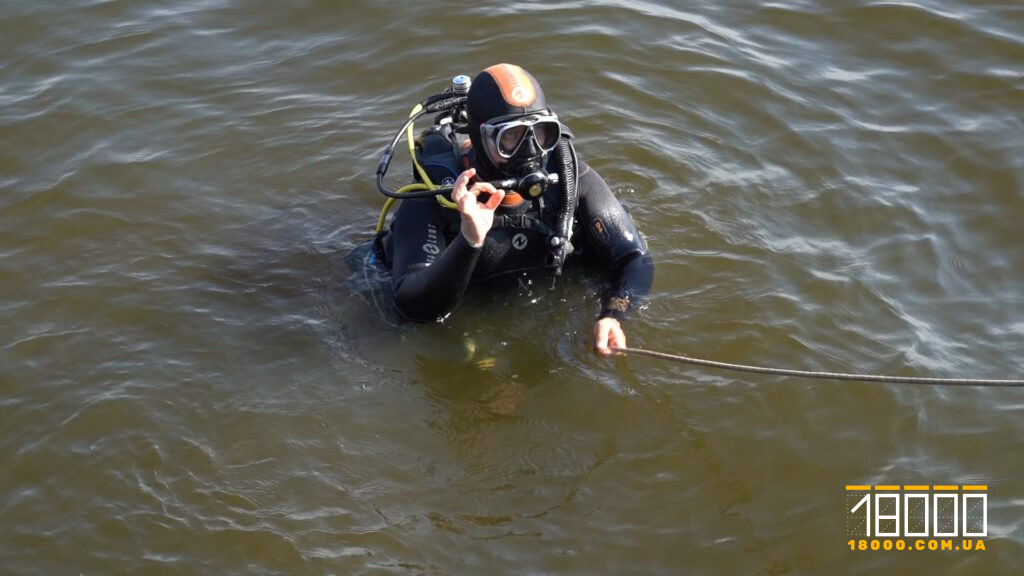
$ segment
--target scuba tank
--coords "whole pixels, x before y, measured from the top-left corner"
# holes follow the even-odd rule
[[[414,147],[415,158],[413,170],[413,179],[423,182],[416,168],[416,162],[427,174],[428,180],[450,190],[460,172],[458,162],[461,156],[462,148],[468,140],[465,127],[466,123],[465,112],[462,108],[463,101],[457,101],[451,110],[446,110],[435,118],[434,126],[425,130],[416,140]],[[453,78],[451,86],[443,93],[432,98],[442,98],[450,95],[455,98],[464,99],[468,94],[472,82],[467,75],[459,75]]]
[[[378,192],[387,197],[378,220],[376,232],[382,234],[388,212],[396,200],[434,196],[445,208],[457,209],[456,205],[448,199],[456,178],[464,169],[462,165],[463,151],[468,144],[468,121],[465,105],[472,80],[467,75],[457,75],[444,91],[425,99],[414,107],[409,118],[384,149],[375,175]],[[563,130],[563,135],[555,149],[557,173],[549,173],[539,166],[517,177],[488,182],[496,188],[517,192],[539,205],[538,210],[527,219],[495,217],[494,227],[528,227],[544,231],[551,251],[546,264],[559,276],[566,257],[574,251],[570,240],[573,230],[575,210],[578,204],[578,163],[569,130]],[[383,183],[396,147],[403,134],[407,140],[413,167],[414,182],[393,191]],[[559,203],[553,229],[540,218],[540,213],[549,213],[543,205],[544,192],[551,185],[560,185]],[[423,131],[418,138],[413,138],[415,120],[429,114],[437,114],[432,125]]]

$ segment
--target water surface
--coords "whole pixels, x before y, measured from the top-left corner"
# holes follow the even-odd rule
[[[370,236],[382,200],[372,184],[379,153],[415,102],[443,88],[452,76],[503,61],[521,64],[540,79],[551,103],[577,134],[579,154],[606,178],[647,238],[658,268],[649,306],[626,326],[631,345],[728,361],[806,369],[988,378],[1024,378],[1024,159],[1024,10],[1013,2],[614,2],[433,3],[312,1],[268,4],[239,0],[42,2],[0,6],[0,440],[0,572],[14,574],[723,574],[1014,573],[1024,562],[1024,396],[1016,390],[935,388],[810,381],[703,370],[646,358],[600,359],[590,349],[602,278],[588,273],[472,297],[444,324],[397,324],[345,265],[345,256]],[[845,484],[987,484],[990,537],[984,552],[850,552],[844,530]]]

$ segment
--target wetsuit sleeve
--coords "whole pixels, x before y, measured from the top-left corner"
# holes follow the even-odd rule
[[[396,306],[401,313],[411,320],[425,322],[441,319],[451,312],[461,300],[468,286],[480,252],[479,248],[472,247],[460,234],[449,245],[444,238],[445,221],[439,205],[431,198],[402,201],[391,229],[393,286]]]
[[[578,215],[588,247],[596,253],[598,261],[607,266],[612,274],[612,285],[604,296],[599,318],[611,317],[621,320],[625,318],[629,310],[637,307],[649,292],[653,281],[654,263],[648,251],[646,243],[628,214],[600,175],[584,163],[580,161],[579,176],[580,199]]]

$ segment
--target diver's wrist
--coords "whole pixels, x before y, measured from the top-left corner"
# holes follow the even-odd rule
[[[612,318],[621,322],[627,318],[631,306],[629,296],[623,297],[609,297],[605,303],[602,310],[598,317],[599,320],[605,318]]]
[[[598,315],[597,320],[599,321],[603,319],[610,318],[615,320],[621,323],[626,320],[628,315],[627,312],[619,310],[613,310],[605,309]]]
[[[462,230],[460,234],[462,238],[471,248],[478,249],[482,247],[485,239],[485,237],[480,237],[478,241],[474,241],[473,237],[471,239],[471,234],[467,234],[465,230]]]
[[[473,248],[481,248],[486,237],[486,231],[481,235],[474,225],[471,223],[463,221],[463,223],[460,229],[460,233],[464,240]]]
[[[461,234],[463,238],[469,246],[475,249],[478,249],[482,247],[485,239],[481,238],[478,242],[474,242],[474,241],[464,234]]]

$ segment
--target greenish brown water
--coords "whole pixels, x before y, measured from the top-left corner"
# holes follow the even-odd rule
[[[590,330],[601,286],[599,277],[574,273],[557,284],[475,295],[442,325],[399,325],[380,310],[344,257],[370,236],[381,201],[372,181],[381,149],[416,101],[443,88],[452,76],[508,60],[538,76],[554,108],[576,132],[580,155],[606,177],[647,237],[658,267],[651,303],[626,326],[631,345],[722,360],[806,369],[992,378],[1024,378],[1024,11],[1017,2],[557,2],[493,3],[146,1],[41,2],[0,4],[0,550],[0,574],[1012,574],[1024,563],[1024,391],[819,382],[707,371],[639,357],[607,361],[592,354]],[[848,484],[948,484],[988,485],[986,551],[850,552],[843,524]]]

